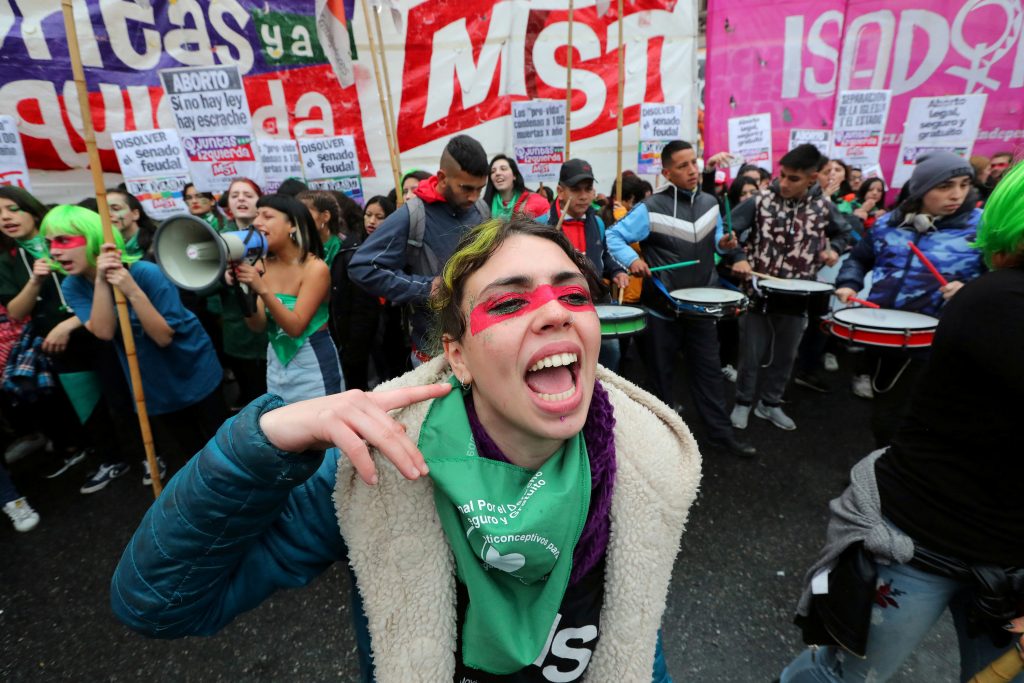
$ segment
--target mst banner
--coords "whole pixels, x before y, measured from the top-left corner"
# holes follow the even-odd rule
[[[356,40],[355,83],[342,88],[317,38],[314,0],[151,0],[75,0],[78,33],[89,83],[91,106],[106,171],[118,171],[109,133],[175,127],[157,72],[165,69],[238,64],[256,137],[300,139],[352,135],[363,177],[377,178],[373,190],[390,187],[387,153],[361,3],[345,2]],[[479,136],[490,153],[511,152],[510,110],[512,101],[565,98],[568,25],[566,0],[454,2],[450,0],[398,0],[403,21],[397,29],[387,13],[382,17],[404,168],[434,168],[445,139],[460,131]],[[15,117],[31,169],[84,169],[86,156],[59,5],[55,0],[8,0],[0,3],[0,113]],[[696,0],[636,0],[626,4],[626,150],[635,147],[641,101],[682,104],[685,137],[696,133]],[[614,172],[617,27],[614,8],[602,17],[585,0],[576,3],[574,27],[573,154],[587,157],[597,168],[601,184],[610,184]]]
[[[988,94],[988,101],[973,150],[976,155],[1013,150],[1024,143],[1024,8],[1021,0],[818,0],[774,1],[765,0],[712,0],[709,4],[705,101],[707,149],[712,152],[727,148],[726,118],[766,112],[772,113],[774,158],[778,159],[787,149],[791,129],[832,129],[837,96],[844,91],[890,90],[891,101],[880,159],[885,178],[891,178],[912,98],[966,94]]]

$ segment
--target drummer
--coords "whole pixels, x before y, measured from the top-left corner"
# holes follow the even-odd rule
[[[844,304],[862,288],[868,271],[872,274],[872,285],[866,299],[884,308],[904,310],[939,317],[945,304],[967,282],[978,277],[983,271],[982,255],[972,247],[983,210],[976,208],[978,193],[972,186],[974,171],[968,160],[950,152],[936,151],[918,159],[908,186],[907,198],[896,210],[880,218],[867,237],[858,243],[838,274],[836,296]],[[874,389],[872,430],[878,448],[888,445],[907,412],[912,389],[925,366],[928,352],[868,347],[865,370],[871,375]],[[942,286],[909,247],[907,242],[914,242],[949,283]]]
[[[780,159],[780,179],[732,211],[733,232],[728,237],[734,249],[732,271],[739,276],[750,279],[755,272],[782,279],[812,279],[823,265],[835,265],[848,244],[850,229],[846,223],[836,219],[817,185],[818,175],[826,160],[814,145],[804,144],[794,148]],[[796,430],[796,424],[781,408],[782,399],[808,319],[804,316],[764,313],[754,310],[740,318],[740,352],[735,405],[731,415],[732,425],[739,429],[746,429],[760,375],[761,395],[754,414],[785,430]],[[754,286],[751,291],[756,297],[758,290]]]
[[[648,331],[643,338],[649,380],[657,396],[668,405],[676,405],[673,379],[676,356],[680,348],[684,349],[692,396],[713,446],[739,456],[752,457],[757,453],[754,447],[735,438],[726,405],[724,379],[720,370],[718,337],[714,319],[678,317],[669,293],[675,289],[716,286],[718,282],[714,257],[719,245],[724,245],[723,227],[716,198],[699,190],[700,175],[695,151],[690,143],[678,140],[667,143],[662,152],[662,174],[669,182],[639,204],[608,231],[607,241],[613,257],[628,268],[633,276],[644,278],[641,301],[648,313]],[[695,266],[663,271],[658,275],[663,289],[655,284],[649,267],[698,260]],[[728,154],[718,154],[708,161],[710,166],[727,161]],[[640,257],[629,245],[638,241],[644,256]]]

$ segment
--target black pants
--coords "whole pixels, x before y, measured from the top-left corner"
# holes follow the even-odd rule
[[[233,372],[239,390],[238,405],[244,406],[267,392],[267,362],[265,358],[259,359],[251,359],[225,355],[224,360],[227,366]]]
[[[210,394],[194,404],[172,413],[150,416],[154,439],[159,452],[172,472],[180,468],[212,438],[226,417],[226,408],[221,390],[218,386]]]
[[[868,346],[865,353],[869,373],[872,378],[874,393],[872,408],[871,425],[876,447],[880,448],[891,444],[896,433],[910,412],[912,395],[920,377],[927,365],[927,354],[906,352],[901,350],[878,348]]]
[[[670,406],[675,403],[674,384],[674,369],[677,352],[683,349],[689,381],[689,388],[699,414],[705,425],[711,441],[721,442],[732,438],[733,432],[725,401],[724,379],[719,361],[719,344],[716,323],[711,319],[681,318],[668,321],[649,314],[648,328],[642,339],[650,381],[658,398]]]

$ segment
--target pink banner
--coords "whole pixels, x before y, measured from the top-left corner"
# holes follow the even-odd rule
[[[908,108],[913,97],[978,93],[990,94],[973,153],[991,155],[1000,151],[1016,151],[1024,142],[1024,8],[1021,0],[832,0],[773,2],[764,0],[709,0],[705,102],[705,144],[709,155],[728,148],[728,118],[770,112],[773,124],[773,158],[778,159],[787,151],[790,128],[830,129],[838,90],[891,89],[892,99],[882,154],[882,170],[890,181]]]

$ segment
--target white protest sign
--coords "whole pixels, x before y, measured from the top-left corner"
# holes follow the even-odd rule
[[[362,206],[365,200],[362,184],[362,180],[360,176],[350,176],[337,178],[313,180],[306,183],[311,190],[317,190],[338,191],[342,192]]]
[[[770,113],[765,113],[741,117],[728,118],[729,153],[741,163],[754,164],[772,173],[772,162],[771,117]]]
[[[5,115],[0,117],[0,186],[17,186],[31,191],[29,175],[20,135],[17,129],[16,122],[12,116]]]
[[[976,94],[913,98],[909,107],[900,149],[893,174],[893,187],[900,187],[906,183],[912,174],[917,158],[931,151],[942,150],[953,152],[965,158],[970,156],[980,125],[986,102],[987,94]]]
[[[557,183],[560,166],[564,163],[565,115],[565,101],[552,101],[536,100],[512,103],[512,136],[515,160],[525,180],[532,183],[538,182],[552,184]]]
[[[836,157],[851,165],[861,167],[878,164],[881,150],[891,97],[890,90],[859,90],[855,91],[841,91],[837,97],[833,127],[831,156]]]
[[[160,71],[161,80],[188,160],[190,172],[198,190],[206,192],[222,192],[227,190],[233,177],[248,177],[259,184],[263,184],[262,169],[258,161],[249,107],[237,65],[169,69]]]
[[[792,128],[790,132],[788,149],[791,150],[802,144],[813,144],[823,155],[827,157],[831,156],[831,131],[824,129],[804,129]]]
[[[354,137],[350,135],[325,138],[300,139],[298,143],[304,174],[310,189],[334,190],[343,192],[361,204],[363,199],[361,179],[359,175],[359,164]]]
[[[640,141],[652,141],[656,140],[667,141],[679,139],[682,126],[682,106],[677,104],[649,103],[644,102],[641,107]]]
[[[127,190],[141,202],[147,214],[153,219],[162,219],[188,212],[188,207],[183,198],[182,191],[185,185],[190,182],[190,177],[186,174],[143,179],[125,179]]]
[[[123,176],[127,179],[149,178],[173,175],[186,175],[188,171],[187,160],[184,155],[180,140],[176,131],[172,129],[157,129],[157,130],[123,132],[111,133],[112,142]]]
[[[264,138],[258,138],[257,143],[264,176],[263,192],[270,194],[275,192],[286,179],[293,178],[302,179],[304,175],[297,142],[291,139],[284,140]]]

